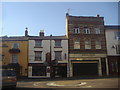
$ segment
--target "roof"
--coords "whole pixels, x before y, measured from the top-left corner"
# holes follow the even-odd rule
[[[29,39],[41,39],[48,40],[52,39],[50,40],[56,39],[60,40],[59,39],[65,40],[69,39],[65,36],[29,36]]]
[[[68,39],[65,35],[63,36],[26,36],[28,37],[22,36],[18,36],[10,37],[4,36],[6,37],[0,37],[0,40],[5,41],[24,41],[38,39],[39,39],[43,40],[41,39],[46,40],[51,40],[49,39],[54,40],[52,39],[56,40],[54,39],[63,40],[67,40]]]
[[[105,25],[105,28],[108,29],[120,29],[120,25]]]

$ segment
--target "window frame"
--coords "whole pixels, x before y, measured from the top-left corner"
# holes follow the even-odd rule
[[[34,60],[37,61],[42,61],[42,51],[35,51],[35,55]],[[36,54],[39,53],[39,55]],[[38,60],[38,58],[39,58],[39,59]]]
[[[36,48],[39,47],[37,48],[42,47],[42,40],[35,40],[35,48]],[[38,43],[39,42],[41,43]]]
[[[84,41],[85,45],[85,49],[91,49],[91,40],[86,40]],[[88,42],[88,44],[85,43]],[[89,46],[88,47],[88,45],[89,45]]]
[[[73,30],[74,30],[74,34],[79,34],[80,33],[80,29],[78,27],[74,27]]]
[[[74,49],[80,49],[80,39],[74,39]]]
[[[55,52],[55,60],[62,61],[62,51],[56,51]],[[60,53],[60,55],[58,54],[56,58],[56,53],[60,52],[59,53]],[[58,58],[58,56],[59,56],[59,57]]]
[[[19,48],[19,44],[18,43],[14,43],[12,44],[12,48],[17,49]],[[16,44],[16,46],[15,45]],[[16,46],[18,46],[16,47]]]
[[[100,40],[96,40],[95,43],[95,49],[101,49],[102,49],[101,45],[101,41]],[[99,44],[96,43],[99,42]],[[98,47],[99,47],[100,48],[98,48]]]
[[[11,57],[11,63],[18,63],[18,55],[16,54],[12,54]],[[13,56],[17,56],[15,57],[13,59]]]
[[[62,40],[55,40],[55,47],[61,47],[61,44]]]
[[[90,29],[86,27],[83,29],[83,33],[86,34],[90,34]]]
[[[100,28],[94,28],[94,33],[96,34],[100,34]]]

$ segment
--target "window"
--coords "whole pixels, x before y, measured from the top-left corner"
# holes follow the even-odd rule
[[[13,43],[13,48],[18,48],[18,43]]]
[[[116,40],[120,40],[120,32],[115,32],[115,38]]]
[[[74,42],[74,49],[80,49],[80,40],[79,39],[75,39]]]
[[[74,32],[75,34],[79,34],[80,32],[79,28],[74,28]]]
[[[116,45],[116,54],[120,54],[120,45]]]
[[[46,76],[46,67],[44,66],[33,66],[32,69],[32,76]]]
[[[41,61],[42,59],[42,52],[40,51],[35,51],[35,60],[37,61]]]
[[[11,60],[12,58],[11,63],[18,63],[18,55],[16,54],[12,54],[12,56]]]
[[[61,47],[61,40],[55,40],[55,47]]]
[[[95,48],[97,49],[101,49],[101,43],[98,39],[95,43]]]
[[[91,49],[91,42],[88,40],[86,40],[85,43],[85,49]]]
[[[88,28],[84,28],[83,33],[86,34],[90,34],[90,30]]]
[[[62,59],[61,56],[61,51],[55,51],[55,59],[57,60],[61,60]]]
[[[35,40],[35,47],[41,47],[42,45],[42,41],[40,40]]]
[[[94,31],[95,34],[100,34],[100,29],[99,28],[95,28]]]

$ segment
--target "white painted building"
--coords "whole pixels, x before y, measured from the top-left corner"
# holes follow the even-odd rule
[[[50,76],[54,74],[54,77],[67,77],[69,73],[67,69],[68,57],[68,38],[67,40],[66,36],[44,36],[44,32],[40,32],[40,36],[29,36],[29,42],[28,40],[29,44],[28,51],[29,51],[28,58],[28,70],[29,68],[28,73],[28,77],[31,78],[44,78],[48,77],[46,78],[52,77]],[[54,63],[54,61],[56,61],[59,63],[51,64],[47,64],[53,62]],[[51,54],[51,59],[50,57]]]
[[[108,64],[109,68],[109,75],[114,76],[118,75],[118,61],[120,57],[120,26],[112,26],[108,25],[110,26],[105,26],[106,39],[107,51]]]

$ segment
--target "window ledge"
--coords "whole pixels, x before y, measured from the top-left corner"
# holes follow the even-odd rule
[[[63,48],[60,46],[56,46],[53,48]]]
[[[44,48],[42,47],[33,47],[36,48]]]

